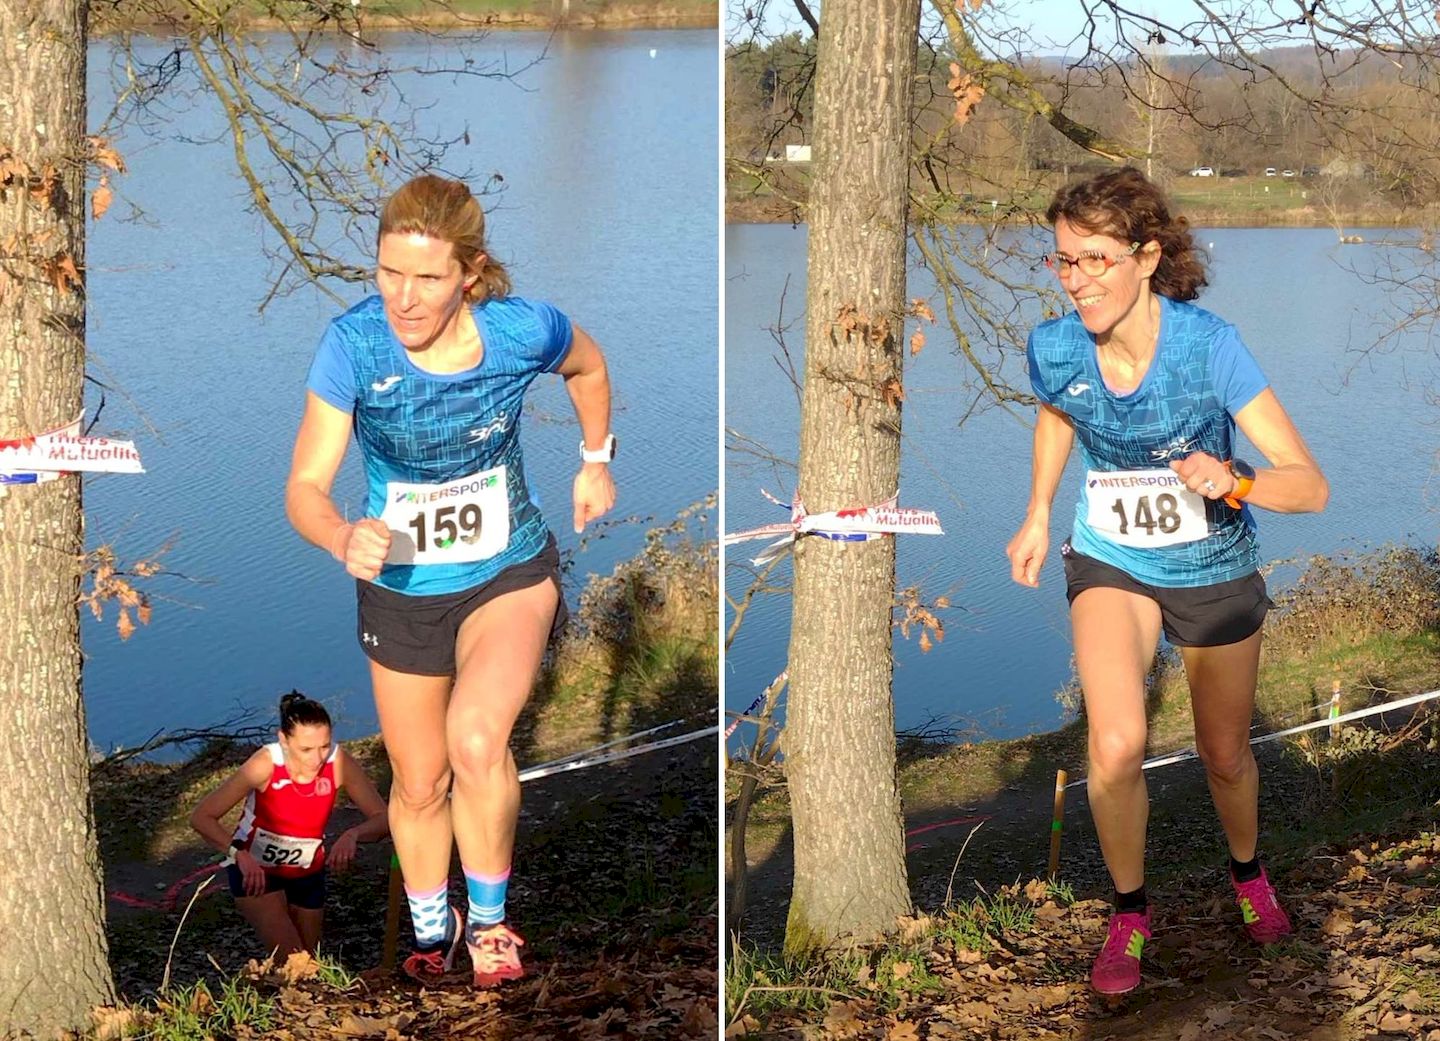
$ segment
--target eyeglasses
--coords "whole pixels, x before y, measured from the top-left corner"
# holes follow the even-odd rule
[[[1141,243],[1135,242],[1124,252],[1114,256],[1107,255],[1098,251],[1084,251],[1074,257],[1057,251],[1045,254],[1042,259],[1046,267],[1062,279],[1068,276],[1072,267],[1077,267],[1085,276],[1094,278],[1102,276],[1107,272],[1140,249]]]

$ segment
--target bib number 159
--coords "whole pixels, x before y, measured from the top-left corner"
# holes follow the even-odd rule
[[[441,484],[405,484],[391,481],[386,488],[387,504],[380,518],[391,531],[392,539],[387,563],[412,565],[465,563],[486,559],[504,550],[510,538],[509,506],[506,468],[502,466]]]
[[[468,544],[473,544],[479,541],[482,532],[483,512],[479,505],[472,502],[459,507],[453,506],[443,506],[433,511],[433,519],[424,509],[416,513],[410,521],[408,527],[414,534],[417,558],[432,548],[442,550],[450,548],[458,539]]]

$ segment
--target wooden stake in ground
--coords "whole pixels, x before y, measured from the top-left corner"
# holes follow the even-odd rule
[[[388,894],[381,968],[387,971],[393,970],[396,963],[399,925],[403,883],[397,854],[393,852],[390,860]]]
[[[1049,864],[1047,877],[1052,883],[1058,875],[1066,781],[1067,777],[1066,770],[1057,770],[1054,798],[1051,832]]]

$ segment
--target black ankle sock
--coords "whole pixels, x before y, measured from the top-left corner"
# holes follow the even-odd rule
[[[1241,863],[1230,856],[1230,868],[1235,880],[1242,883],[1252,881],[1260,877],[1261,869],[1258,853],[1250,861]]]
[[[1115,910],[1120,913],[1135,913],[1144,912],[1148,905],[1145,888],[1143,885],[1132,892],[1122,893],[1116,890],[1114,897]]]

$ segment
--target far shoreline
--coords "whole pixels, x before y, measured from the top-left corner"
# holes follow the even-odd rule
[[[381,15],[363,16],[359,26],[361,33],[415,31],[443,32],[453,30],[541,31],[654,29],[659,30],[719,29],[718,7],[703,9],[668,7],[649,9],[637,5],[608,8],[601,11],[573,14],[562,22],[551,16],[522,11],[496,12],[471,17],[449,12],[435,12],[411,16]],[[171,20],[157,18],[108,23],[99,18],[93,28],[93,37],[99,39],[129,33],[154,36],[174,36],[184,28]],[[293,24],[281,18],[259,16],[242,19],[232,26],[259,32],[281,30]],[[323,30],[327,35],[354,36],[348,28],[336,25]]]

